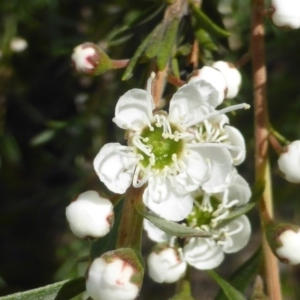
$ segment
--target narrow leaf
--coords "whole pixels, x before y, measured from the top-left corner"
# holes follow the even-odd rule
[[[85,280],[84,276],[79,278],[70,280],[66,280],[39,288],[23,292],[13,294],[8,296],[0,297],[1,300],[67,300],[71,299],[76,296],[85,291]]]
[[[250,284],[257,274],[260,266],[261,258],[261,248],[259,248],[246,262],[237,269],[231,277],[229,281],[232,285],[233,286],[242,293],[244,293],[249,284]],[[222,290],[219,294],[216,299],[217,300],[228,300],[228,299]]]
[[[230,36],[230,33],[227,31],[223,29],[216,24],[200,9],[191,1],[189,1],[190,7],[194,16],[201,27],[209,33],[215,36],[220,37],[226,37]]]
[[[207,272],[218,284],[222,289],[225,295],[227,296],[228,300],[246,300],[246,299],[242,294],[226,281],[218,275],[215,271],[211,270],[207,271]]]
[[[175,46],[177,36],[178,28],[180,22],[180,18],[176,17],[174,17],[170,24],[165,31],[165,32],[163,40],[164,42],[162,46],[161,46],[157,56],[157,65],[160,70],[164,69],[168,61],[172,55],[172,51],[174,44]]]
[[[141,204],[136,204],[135,207],[138,213],[140,213],[143,217],[147,219],[160,229],[169,234],[175,236],[183,238],[186,237],[209,237],[212,235],[202,230],[188,227],[183,225],[178,224],[174,222],[166,220],[146,211],[145,205]]]
[[[194,33],[196,38],[202,47],[211,51],[217,51],[218,49],[217,45],[213,42],[207,31],[204,30],[200,28],[200,29],[195,30],[195,32]]]
[[[244,205],[238,206],[232,209],[228,216],[218,224],[217,228],[220,228],[224,226],[233,220],[245,214],[252,209],[255,205],[255,203],[251,202]]]
[[[46,143],[50,141],[55,135],[56,131],[52,129],[48,129],[43,131],[42,132],[35,136],[30,140],[30,145],[33,146],[38,146]]]
[[[149,43],[153,30],[143,41],[136,51],[133,56],[130,60],[130,62],[127,67],[123,75],[122,80],[127,80],[132,76],[132,72],[140,57],[143,52]],[[157,28],[153,29],[156,30],[156,29]]]
[[[185,279],[182,285],[181,290],[178,294],[175,295],[171,298],[168,300],[194,300],[194,299],[191,294],[191,286],[189,281]]]
[[[158,53],[159,52],[161,47],[164,43],[163,39],[165,31],[166,28],[162,25],[164,24],[159,24],[159,26],[154,30],[147,47],[144,53],[146,57],[151,58],[155,57]]]
[[[91,247],[90,256],[92,260],[100,256],[104,253],[115,249],[118,233],[121,217],[123,205],[124,201],[119,201],[121,202],[118,202],[114,209],[115,217],[115,221],[111,230],[107,235],[93,242]]]

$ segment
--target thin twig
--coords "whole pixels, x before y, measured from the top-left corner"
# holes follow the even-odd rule
[[[269,143],[268,138],[268,116],[266,90],[267,75],[265,61],[264,36],[264,17],[261,13],[261,10],[264,6],[264,0],[253,0],[251,24],[251,51],[253,70],[254,106],[255,110],[254,114],[255,124],[255,160],[256,180],[258,183],[263,182],[265,183],[265,189],[260,200],[260,216],[262,221],[265,216],[264,210],[268,211],[268,216],[273,220],[273,203],[272,198],[270,173],[268,161],[268,147]],[[272,253],[265,236],[265,230],[264,221],[261,222],[262,232],[262,240],[264,256],[265,270],[265,279],[267,286],[268,295],[273,300],[281,300],[281,294],[278,264],[276,257]]]

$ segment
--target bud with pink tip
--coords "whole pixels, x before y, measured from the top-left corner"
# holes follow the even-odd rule
[[[273,252],[278,258],[281,262],[293,265],[300,264],[300,227],[291,224],[285,223],[271,223],[266,226],[266,234],[269,245]]]
[[[84,238],[90,238],[95,239],[103,236],[107,234],[110,230],[113,224],[114,218],[113,206],[109,199],[100,196],[98,192],[90,190],[83,193],[78,196],[66,209],[66,216],[70,226],[71,230],[77,237]]]
[[[300,140],[296,140],[298,141],[294,141],[286,147],[286,151],[280,154],[280,156],[278,160],[278,165],[280,170],[284,175],[286,180],[292,183],[300,183]]]
[[[113,68],[111,59],[109,57],[100,47],[95,44],[87,42],[78,46],[74,48],[72,56],[72,61],[74,68],[77,72],[82,73],[88,75],[98,75],[103,73]]]
[[[132,300],[137,297],[142,283],[144,270],[142,265],[134,250],[127,248],[123,248],[108,252],[94,260],[89,268],[86,283],[86,289],[89,296],[94,300]]]
[[[181,250],[174,247],[170,247],[166,244],[158,244],[154,249],[154,250],[149,256],[147,262],[149,275],[155,282],[162,283],[172,283],[177,281],[185,275],[187,265],[185,261],[183,260]]]
[[[298,0],[272,0],[271,5],[274,11],[273,12],[271,16],[273,22],[275,26],[292,29],[296,29],[300,28],[300,1]]]
[[[226,98],[231,99],[236,97],[239,91],[242,82],[242,78],[240,73],[238,69],[231,63],[223,61],[217,61],[212,64],[212,67],[215,68],[221,72],[225,78],[227,85],[227,91]]]

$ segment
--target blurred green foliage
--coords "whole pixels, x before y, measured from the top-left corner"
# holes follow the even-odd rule
[[[89,0],[85,1],[71,0],[12,0],[0,2],[0,223],[0,295],[42,286],[55,281],[78,276],[80,265],[77,260],[88,254],[89,244],[73,237],[66,224],[64,210],[74,196],[88,189],[105,190],[93,171],[92,162],[95,155],[104,143],[117,140],[123,142],[123,136],[112,123],[115,103],[124,92],[133,87],[143,88],[151,60],[136,66],[130,79],[126,81],[121,80],[124,70],[113,71],[96,78],[75,75],[71,70],[70,57],[73,47],[85,41],[97,43],[114,59],[131,58],[143,40],[162,20],[166,2],[157,1]],[[268,88],[270,119],[274,127],[290,140],[300,139],[300,85],[300,31],[282,31],[273,27],[268,18],[266,22],[266,49],[269,77]],[[221,27],[223,23],[232,36],[218,39],[200,31],[195,37],[208,45],[202,51],[202,63],[220,59],[236,62],[248,51],[250,26],[249,0],[203,0],[203,11]],[[271,150],[271,164],[273,168],[275,207],[277,219],[300,224],[299,186],[290,184],[281,179],[276,162],[276,153]],[[248,147],[247,161],[238,169],[246,179],[253,183],[253,119],[251,110],[232,117],[232,125],[239,127],[245,136]],[[290,273],[283,267],[285,299],[300,299],[300,289],[298,283],[300,276],[300,267],[294,267]],[[157,292],[153,293],[154,283],[147,279],[139,299],[166,299],[172,296],[173,285],[155,287]],[[241,67],[243,83],[240,93],[234,101],[252,104],[251,63]],[[222,266],[219,271],[228,276],[237,266],[236,261],[248,258],[251,245],[235,259],[229,256],[226,267]],[[19,53],[11,50],[10,41],[17,36],[24,38],[28,44],[28,48]],[[182,79],[192,70],[181,55],[175,65],[179,66]],[[215,285],[204,285],[208,289],[206,300],[217,293]],[[203,286],[199,280],[192,290],[196,296],[202,293],[198,291]],[[179,41],[179,47],[189,42],[189,33],[180,28],[187,38]],[[249,215],[253,218],[254,232],[258,231],[255,212]],[[168,86],[166,97],[175,88]],[[258,239],[254,233],[253,241],[257,244]],[[183,51],[184,56],[190,51]]]

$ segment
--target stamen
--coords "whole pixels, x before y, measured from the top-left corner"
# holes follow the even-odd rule
[[[147,81],[147,89],[146,93],[147,97],[146,96],[147,108],[148,116],[149,120],[152,120],[153,118],[153,112],[152,105],[153,101],[152,96],[152,88],[151,90],[153,79],[155,78],[155,74],[153,71]],[[151,128],[150,129],[151,131]]]
[[[151,149],[147,146],[143,144],[141,140],[143,138],[137,135],[132,138],[132,140],[133,144],[139,149],[146,154],[146,155],[151,156]]]
[[[244,227],[243,223],[239,221],[235,220],[234,221],[236,224],[237,222],[238,227],[234,230],[228,232],[228,235],[231,236],[236,234],[242,231]]]
[[[228,107],[218,111],[214,111],[205,115],[186,124],[184,125],[187,127],[189,127],[197,124],[202,122],[215,116],[222,115],[228,113],[228,112],[240,109],[249,109],[250,107],[251,106],[245,103],[241,103],[243,104],[239,104]]]
[[[169,246],[173,248],[174,248],[176,240],[177,240],[177,237],[176,236],[172,236],[169,242]]]

